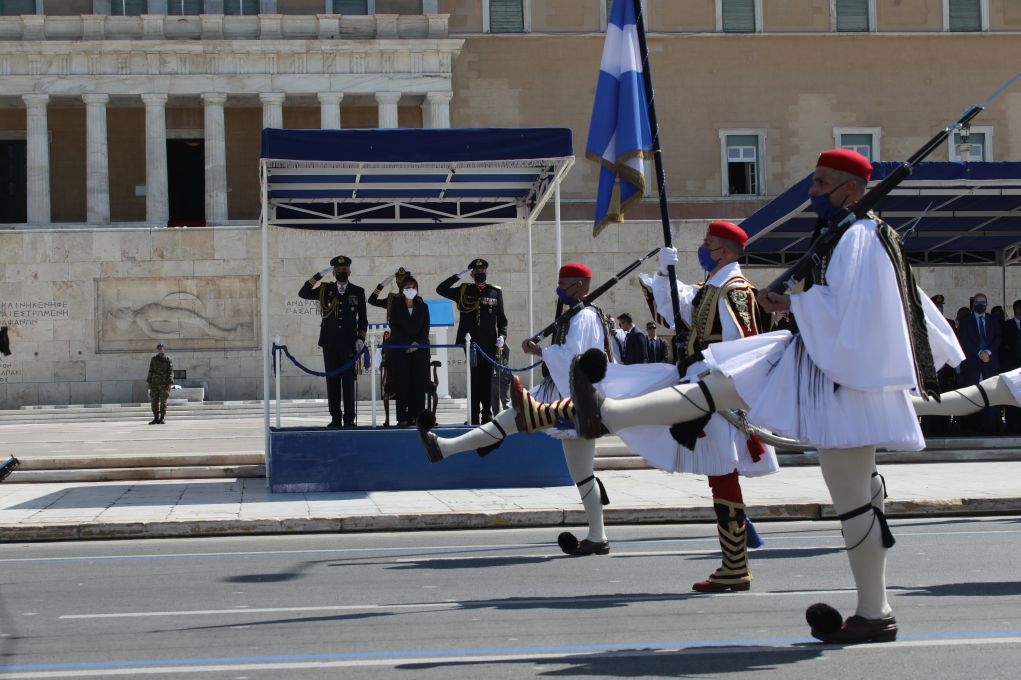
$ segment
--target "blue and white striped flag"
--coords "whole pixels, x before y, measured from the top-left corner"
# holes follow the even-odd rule
[[[643,81],[642,66],[633,0],[614,0],[609,18],[586,150],[586,156],[601,163],[593,236],[598,236],[609,222],[623,222],[623,211],[644,195],[645,183],[643,160],[652,149],[652,141]]]

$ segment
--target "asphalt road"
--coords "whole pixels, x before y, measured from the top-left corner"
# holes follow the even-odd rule
[[[851,614],[855,598],[835,523],[759,523],[767,545],[753,554],[754,586],[750,593],[709,596],[692,594],[688,585],[716,566],[716,547],[710,525],[611,527],[613,553],[605,557],[567,558],[555,548],[555,529],[222,538],[14,545],[0,545],[0,678],[72,677],[361,678],[486,679],[550,677],[620,678],[749,677],[749,672],[787,679],[936,678],[1014,678],[1021,661],[1021,585],[1016,572],[1021,518],[891,521],[899,544],[891,551],[889,582],[902,637],[895,643],[842,648],[812,643],[803,620],[804,607],[822,599]]]

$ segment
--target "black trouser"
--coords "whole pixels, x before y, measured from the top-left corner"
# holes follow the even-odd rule
[[[479,424],[481,419],[488,422],[492,417],[492,407],[491,386],[493,367],[487,359],[479,355],[477,359],[477,366],[470,367],[471,375],[471,424]],[[491,357],[495,352],[495,347],[493,352],[486,351]]]
[[[394,391],[396,403],[396,417],[398,422],[412,423],[425,408],[425,386],[428,375],[430,353],[428,349],[419,349],[410,353],[403,349],[390,350],[388,361],[390,374],[389,383]]]
[[[347,372],[326,377],[328,404],[332,422],[347,425],[354,425],[356,420],[355,401],[355,367],[353,364]],[[350,351],[338,351],[323,347],[324,366],[327,373],[341,367],[352,359],[354,353]],[[343,398],[343,412],[340,405],[341,398]]]

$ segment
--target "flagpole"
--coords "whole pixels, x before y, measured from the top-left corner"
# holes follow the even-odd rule
[[[665,178],[660,145],[659,129],[655,107],[652,77],[647,46],[641,0],[632,0],[636,19],[636,28],[642,65],[643,80],[650,126],[652,134],[652,148],[659,198],[664,243],[664,247],[673,247],[671,229],[666,195]],[[675,336],[675,351],[679,330],[682,326],[677,288],[676,269],[672,264],[668,269]]]

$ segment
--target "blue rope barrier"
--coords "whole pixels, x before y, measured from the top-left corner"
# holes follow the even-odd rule
[[[272,347],[274,354],[274,371],[277,371],[276,362],[276,351],[280,350],[291,360],[294,365],[308,374],[320,377],[330,377],[345,373],[352,368],[361,356],[368,353],[368,344],[345,364],[338,368],[328,372],[322,372],[311,369],[303,364],[290,353],[286,345],[279,345],[274,343]]]
[[[522,372],[530,370],[539,366],[543,363],[542,359],[531,365],[521,368],[512,368],[499,363],[485,353],[479,345],[473,342],[472,344],[473,350],[487,360],[494,368],[510,372]]]
[[[292,355],[286,345],[279,345],[274,343],[272,347],[273,351],[273,363],[274,375],[277,371],[276,358],[276,351],[283,351],[286,357],[291,360],[294,365],[308,374],[320,377],[330,377],[345,373],[352,368],[360,357],[365,355],[367,363],[370,358],[368,354],[369,346],[365,345],[352,359],[341,367],[328,372],[321,372],[307,367]],[[419,345],[380,345],[379,348],[384,350],[417,348],[418,349],[445,348],[464,348],[460,344],[439,344],[435,345],[421,344]]]

